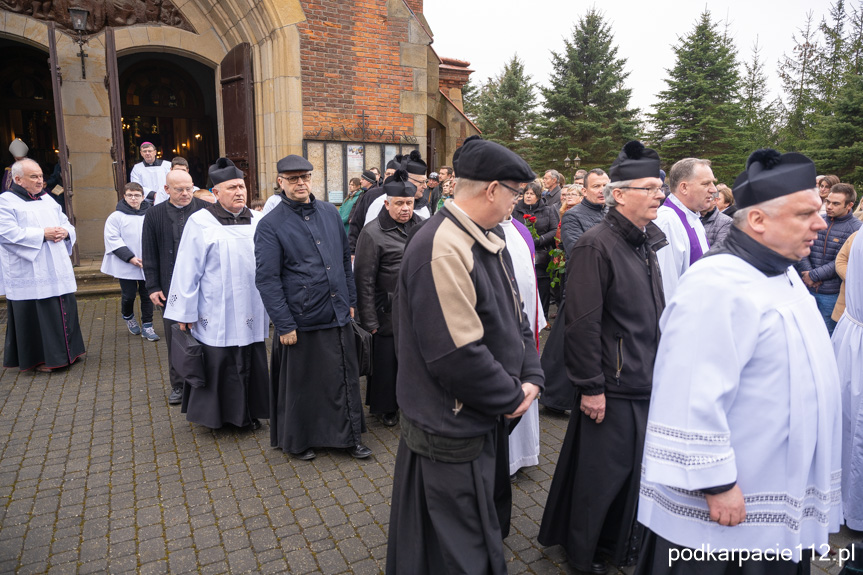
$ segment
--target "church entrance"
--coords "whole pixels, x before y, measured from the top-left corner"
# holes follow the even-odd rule
[[[177,55],[157,53],[140,53],[118,57],[119,88],[126,173],[127,179],[134,164],[140,161],[139,147],[144,141],[155,144],[158,157],[169,162],[176,156],[182,156],[189,162],[190,170],[195,185],[204,189],[207,183],[207,167],[219,157],[214,69],[194,60]]]

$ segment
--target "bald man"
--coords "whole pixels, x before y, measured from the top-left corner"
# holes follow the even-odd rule
[[[193,213],[209,205],[207,202],[193,197],[194,187],[191,176],[187,172],[177,170],[168,172],[164,188],[169,200],[160,203],[149,209],[144,217],[142,237],[143,265],[147,291],[153,304],[163,310],[169,295],[169,291],[178,249],[185,224]],[[168,402],[173,406],[181,403],[184,382],[173,367],[171,359],[171,327],[175,322],[163,317],[164,334],[168,349],[171,391]]]

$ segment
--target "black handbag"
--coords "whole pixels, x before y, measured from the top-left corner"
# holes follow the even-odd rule
[[[371,375],[373,370],[372,353],[372,334],[365,330],[356,322],[352,320],[351,324],[354,332],[356,349],[359,368],[359,375],[363,376],[367,376]]]
[[[203,344],[197,341],[188,329],[185,331],[181,330],[178,324],[171,325],[172,332],[171,353],[171,364],[181,378],[192,387],[196,388],[205,387],[205,378],[203,348]]]

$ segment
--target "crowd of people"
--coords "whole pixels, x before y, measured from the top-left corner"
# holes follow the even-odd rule
[[[339,208],[311,193],[312,163],[292,154],[277,162],[276,195],[252,205],[242,171],[225,157],[209,166],[209,189],[196,189],[182,157],[167,163],[146,142],[116,210],[106,221],[103,272],[120,280],[122,320],[130,333],[155,342],[154,311],[160,309],[170,368],[166,399],[194,423],[211,429],[230,425],[256,430],[268,418],[271,445],[298,460],[312,460],[320,449],[342,449],[358,460],[374,454],[363,442],[367,412],[401,433],[394,471],[387,573],[506,573],[502,540],[510,533],[511,484],[520,469],[540,463],[539,403],[554,417],[569,417],[538,537],[541,545],[562,545],[573,568],[592,573],[634,564],[638,574],[725,573],[736,564],[746,573],[796,573],[842,524],[863,531],[863,242],[854,242],[862,217],[854,187],[831,175],[817,176],[814,162],[800,154],[758,149],[731,187],[716,182],[709,159],[682,158],[663,171],[659,154],[635,140],[626,144],[610,167],[579,171],[572,186],[554,169],[538,178],[525,160],[501,145],[471,136],[455,153],[451,164],[431,173],[417,150],[354,177]],[[70,255],[76,231],[47,191],[39,164],[17,156],[0,199],[0,273],[8,311],[3,367],[47,371],[68,367],[84,356]],[[366,362],[366,397],[361,398],[360,371]],[[264,344],[273,329],[269,366]],[[538,336],[552,323],[543,349]],[[371,349],[357,344],[370,334]]]

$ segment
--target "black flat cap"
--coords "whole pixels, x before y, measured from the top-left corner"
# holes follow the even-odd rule
[[[466,140],[458,153],[456,172],[458,177],[478,181],[488,182],[498,180],[504,180],[518,182],[529,182],[535,179],[536,175],[525,160],[516,153],[497,143],[479,138]]]
[[[812,160],[800,153],[787,153],[783,154],[773,149],[760,149],[750,155],[747,161],[746,170],[738,176],[733,186],[735,205],[740,209],[748,207],[783,196],[816,187],[816,168]]]
[[[641,142],[634,140],[624,145],[622,150],[610,168],[608,174],[611,182],[619,182],[644,178],[660,178],[660,157],[656,151],[645,147]]]
[[[232,161],[223,157],[217,160],[216,163],[209,167],[208,175],[214,187],[226,181],[244,178],[244,174],[240,169],[236,167]]]
[[[375,183],[377,182],[377,178],[374,172],[373,172],[369,170],[365,170],[360,177],[370,183]]]
[[[280,173],[302,171],[312,171],[313,167],[311,163],[301,156],[291,154],[278,161],[277,166],[277,172]]]

